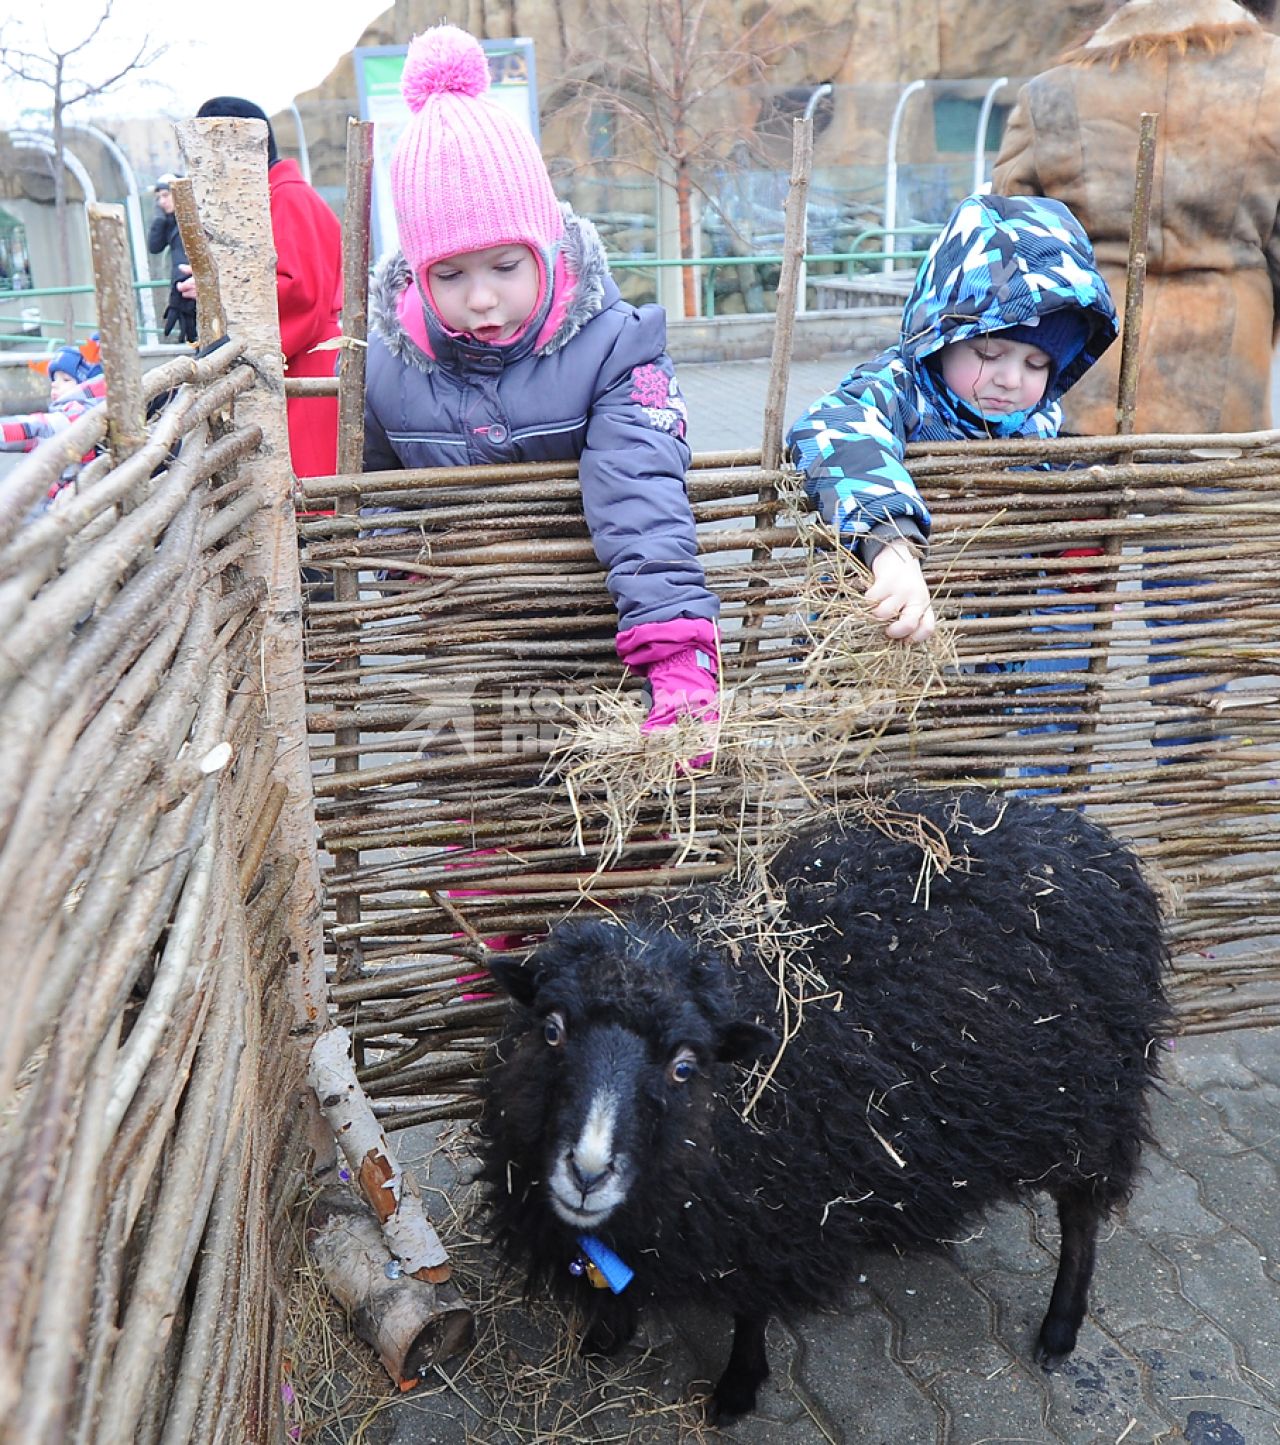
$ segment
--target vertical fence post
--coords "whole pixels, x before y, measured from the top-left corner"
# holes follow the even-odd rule
[[[1133,433],[1139,368],[1139,347],[1145,287],[1151,202],[1155,160],[1158,114],[1141,113],[1135,182],[1135,197],[1131,221],[1116,420],[1117,433],[1123,435]],[[1123,544],[1119,535],[1111,532],[1103,539],[1102,554],[1114,564],[1099,574],[1099,584],[1111,586],[1111,594],[1098,616],[1094,634],[1095,645],[1086,668],[1092,684],[1087,716],[1079,723],[1080,759],[1070,770],[1074,778],[1087,773],[1090,765],[1085,743],[1095,739],[1115,613],[1119,597],[1119,565]],[[1129,509],[1122,503],[1107,508],[1109,519],[1122,519]]]
[[[339,373],[339,430],[338,469],[341,474],[359,473],[362,467],[364,420],[371,197],[373,164],[373,122],[350,119],[348,125],[346,160],[346,196],[343,221],[344,304],[342,313],[344,342]],[[355,502],[347,497],[338,501],[339,510],[354,510]]]
[[[765,406],[761,452],[762,469],[765,474],[760,490],[754,525],[772,529],[776,521],[777,488],[767,475],[778,472],[782,462],[785,401],[793,347],[798,283],[806,247],[807,197],[812,158],[813,120],[808,116],[793,121],[793,157],[785,214],[783,253],[776,298],[775,335]],[[763,624],[767,588],[750,595],[744,615],[744,638],[739,655],[745,663],[754,660],[760,640],[752,634]],[[771,546],[759,545],[752,549],[753,560],[759,561],[771,555]]]
[[[132,267],[124,212],[121,206],[92,203],[87,208],[102,362],[106,386],[106,407],[108,418],[108,442],[117,464],[137,450],[145,441],[145,403],[143,395],[136,302],[132,284]]]
[[[373,122],[350,120],[348,126],[346,164],[346,196],[343,224],[344,299],[343,306],[343,346],[339,376],[339,421],[338,472],[345,475],[361,472],[363,458],[371,188],[373,160]],[[359,772],[359,728],[336,730],[334,773]],[[338,948],[335,976],[339,982],[359,973],[362,967],[362,946],[358,933]],[[334,574],[334,599],[341,603],[355,603],[359,593],[359,572],[352,567],[338,567]],[[358,923],[361,911],[359,894],[345,891],[336,895],[335,920],[340,926]],[[335,876],[354,873],[360,866],[359,852],[336,850],[333,869]],[[336,499],[337,513],[355,513],[358,499],[343,494]]]
[[[226,335],[226,319],[223,307],[216,261],[201,223],[191,179],[182,176],[172,183],[171,192],[174,202],[174,212],[185,252],[197,286],[197,336],[199,344],[203,347]]]
[[[320,883],[303,680],[301,584],[286,415],[275,262],[268,193],[264,122],[199,117],[178,123],[175,130],[198,206],[203,234],[217,270],[228,332],[246,345],[246,358],[257,374],[257,384],[235,402],[237,422],[258,423],[264,435],[258,452],[244,465],[267,500],[252,524],[253,547],[244,568],[266,582],[259,674],[244,683],[264,687],[267,714],[278,738],[273,776],[288,789],[278,826],[281,851],[295,859],[298,868],[285,906],[292,954],[291,984],[301,1034],[316,1033],[327,1026],[328,1004],[324,965]],[[316,1113],[317,1140],[328,1133]]]
[[[793,155],[789,189],[785,209],[783,252],[775,310],[775,335],[766,401],[762,442],[762,466],[767,471],[775,471],[781,466],[785,400],[794,342],[795,322],[798,301],[797,284],[805,254],[807,204],[812,158],[812,118],[801,118],[793,123]]]
[[[1148,255],[1149,229],[1158,115],[1145,112],[1141,114],[1133,214],[1130,234],[1116,420],[1117,434],[1133,433],[1140,360],[1139,351]]]

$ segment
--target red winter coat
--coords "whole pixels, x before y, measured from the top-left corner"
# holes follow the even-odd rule
[[[268,172],[272,229],[276,249],[279,318],[286,377],[334,376],[338,357],[337,350],[312,351],[316,344],[341,335],[340,315],[343,298],[341,225],[315,189],[304,180],[294,159],[283,159],[272,166]],[[336,398],[294,398],[286,402],[292,467],[298,477],[334,475],[337,465],[338,406]]]

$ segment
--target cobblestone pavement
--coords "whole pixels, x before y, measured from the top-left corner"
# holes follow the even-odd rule
[[[767,359],[713,363],[677,363],[677,376],[689,407],[689,441],[695,452],[759,448],[762,436],[764,404],[771,362]],[[784,427],[790,424],[809,404],[835,385],[851,367],[850,357],[832,356],[793,363],[789,371],[787,401],[784,410]]]
[[[696,1396],[719,1372],[727,1356],[729,1320],[695,1312],[645,1323],[639,1341],[616,1359],[597,1364],[572,1354],[571,1326],[545,1305],[484,1304],[481,1347],[367,1421],[358,1438],[384,1445],[469,1445],[473,1442],[669,1441],[722,1440],[748,1445],[1135,1445],[1263,1445],[1280,1440],[1280,1030],[1181,1038],[1166,1058],[1166,1086],[1155,1107],[1155,1137],[1139,1188],[1122,1218],[1101,1242],[1091,1308],[1074,1355],[1052,1375],[1031,1363],[1030,1347],[1049,1296],[1056,1259],[1056,1226],[1050,1208],[1009,1207],[990,1216],[972,1239],[944,1257],[867,1257],[839,1309],[772,1324],[769,1340],[772,1373],[756,1414],[719,1433],[701,1426]],[[455,1199],[466,1187],[453,1173],[465,1157],[437,1155],[424,1172]],[[462,1244],[463,1271],[485,1258],[479,1244]],[[465,1285],[481,1303],[490,1287],[472,1275]]]

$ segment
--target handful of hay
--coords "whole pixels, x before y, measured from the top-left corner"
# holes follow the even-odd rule
[[[602,690],[572,711],[553,752],[546,775],[560,778],[570,798],[576,846],[585,853],[586,820],[604,823],[600,867],[617,858],[642,822],[666,829],[685,859],[708,829],[729,831],[752,852],[781,819],[830,800],[844,776],[861,773],[888,727],[912,722],[923,700],[945,690],[945,673],[955,665],[955,648],[944,625],[923,645],[890,641],[864,599],[870,573],[811,512],[795,519],[804,545],[803,572],[785,612],[723,619],[719,719],[712,724],[685,717],[669,728],[646,733],[636,693]],[[687,760],[711,754],[708,766],[691,770]]]

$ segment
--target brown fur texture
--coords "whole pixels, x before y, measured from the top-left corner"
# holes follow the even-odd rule
[[[1240,35],[1256,33],[1256,25],[1249,20],[1236,23],[1194,26],[1188,29],[1174,32],[1148,33],[1124,38],[1107,45],[1082,44],[1066,52],[1059,63],[1089,66],[1104,64],[1114,70],[1127,61],[1149,58],[1167,50],[1180,55],[1197,50],[1212,54],[1225,52]]]
[[[1047,195],[1067,204],[1088,234],[1118,309],[1125,305],[1140,115],[1149,111],[1159,117],[1139,355],[1136,431],[1205,433],[1261,430],[1270,427],[1270,368],[1280,280],[1280,40],[1233,0],[1127,0],[1068,60],[1034,77],[1018,94],[993,170],[993,189],[1000,195]],[[1115,432],[1120,347],[1113,347],[1063,398],[1066,431],[1095,435]]]

